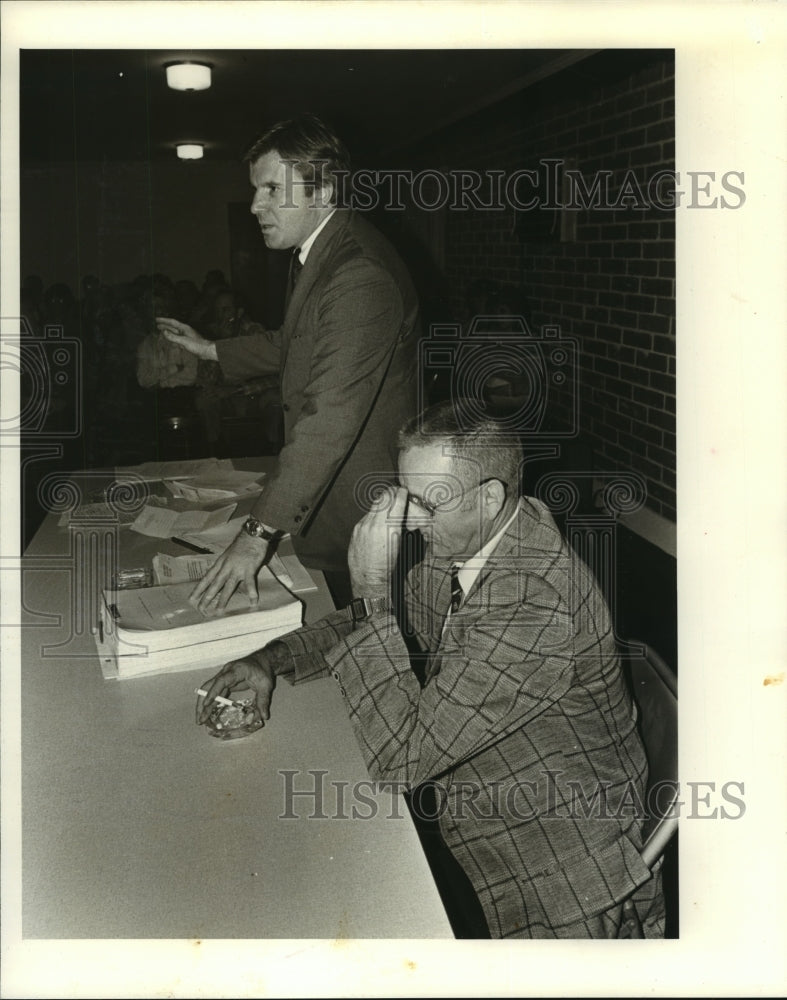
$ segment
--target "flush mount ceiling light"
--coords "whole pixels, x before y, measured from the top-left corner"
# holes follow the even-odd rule
[[[186,91],[205,90],[211,86],[211,67],[205,64],[195,63],[179,63],[166,66],[166,77],[169,88]]]
[[[191,143],[177,144],[176,149],[178,158],[185,160],[194,160],[203,158],[204,148],[203,144]]]

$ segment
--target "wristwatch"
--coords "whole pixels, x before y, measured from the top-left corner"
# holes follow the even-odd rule
[[[260,538],[268,542],[280,539],[285,532],[278,530],[271,530],[266,527],[257,519],[250,515],[242,526],[244,532],[250,536]]]
[[[391,612],[393,608],[391,600],[387,597],[367,598],[362,597],[353,599],[348,606],[351,613],[354,625],[367,619],[375,612]]]

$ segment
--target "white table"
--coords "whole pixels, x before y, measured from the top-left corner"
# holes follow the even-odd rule
[[[91,607],[72,598],[73,592],[91,589],[70,549],[69,532],[50,514],[26,552],[23,588],[26,621],[22,639],[23,936],[27,938],[452,938],[450,927],[403,800],[384,791],[371,795],[367,773],[336,684],[329,678],[292,687],[281,681],[274,693],[271,722],[250,738],[221,742],[194,723],[195,690],[205,672],[191,671],[121,681],[103,680],[89,627]],[[316,618],[330,606],[321,576],[315,574],[321,589],[307,600],[307,618]],[[285,802],[286,783],[299,790],[324,789],[321,811],[312,795]],[[158,543],[129,538],[121,528],[121,564],[128,565],[126,550]]]

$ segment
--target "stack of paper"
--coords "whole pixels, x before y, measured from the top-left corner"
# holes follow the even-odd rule
[[[161,585],[199,581],[218,558],[215,554],[203,555],[199,554],[178,556],[174,556],[164,553],[157,553],[152,562],[155,583]],[[281,558],[274,554],[269,561],[260,571],[258,578],[266,579],[271,574],[290,590],[294,589],[294,582]]]
[[[258,577],[259,601],[250,608],[247,597],[238,593],[233,596],[224,612],[215,616],[205,616],[188,600],[194,586],[191,582],[134,590],[104,591],[99,632],[96,639],[104,676],[121,679],[154,673],[217,667],[255,651],[273,639],[300,626],[303,609],[300,601],[268,571]]]

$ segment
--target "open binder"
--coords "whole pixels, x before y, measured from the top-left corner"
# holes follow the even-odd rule
[[[264,567],[257,578],[259,598],[257,604],[250,606],[246,597],[238,592],[233,596],[224,612],[214,616],[205,616],[187,600],[195,584],[190,582],[130,590],[103,590],[100,604],[98,628],[95,637],[103,676],[107,679],[123,679],[160,673],[217,667],[255,651],[278,636],[294,630],[302,624],[303,603]]]

